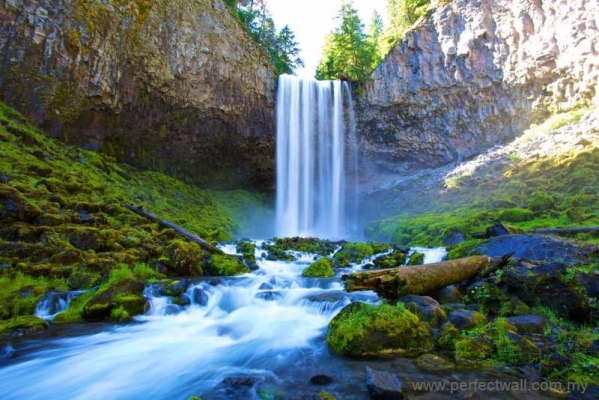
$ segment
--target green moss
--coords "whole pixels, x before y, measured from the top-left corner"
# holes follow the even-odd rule
[[[430,351],[434,346],[433,340],[429,332],[427,325],[421,322],[418,317],[400,305],[395,307],[384,303],[378,306],[361,303],[352,303],[344,308],[330,323],[326,341],[332,351],[339,354],[351,356],[369,356],[400,355],[414,356]]]
[[[41,277],[36,278],[18,271],[12,269],[4,272],[0,272],[0,302],[3,310],[0,314],[4,315],[0,319],[4,319],[33,314],[37,303],[48,291],[63,291],[67,289],[67,282],[63,279],[56,279]]]
[[[417,265],[422,265],[424,262],[424,254],[422,253],[416,252],[410,256],[409,260],[408,265],[412,266]]]
[[[501,221],[514,222],[521,222],[528,221],[534,218],[535,215],[533,211],[517,207],[513,208],[509,208],[499,212],[498,216]]]
[[[250,271],[237,256],[230,255],[214,254],[211,258],[210,266],[210,270],[213,275],[222,276],[231,276],[238,275],[250,272]]]
[[[290,238],[276,238],[273,246],[282,251],[295,251],[316,254],[323,256],[327,256],[337,249],[337,244],[327,240],[315,238],[294,237]]]
[[[28,315],[29,316],[20,316],[8,320],[0,321],[0,338],[15,336],[21,336],[25,334],[30,334],[42,331],[48,328],[48,323],[42,319],[37,317]]]
[[[202,266],[203,252],[199,245],[195,243],[186,241],[179,239],[173,239],[166,249],[165,253],[168,258],[167,265],[175,274],[182,276],[197,276],[203,274]]]
[[[391,245],[372,242],[346,242],[339,251],[334,254],[334,259],[337,265],[341,267],[346,267],[353,263],[360,263],[364,261],[364,259],[373,255],[390,249]]]
[[[329,258],[324,257],[319,259],[313,263],[307,268],[302,272],[302,276],[307,277],[333,277],[335,274],[333,268],[333,261]]]
[[[438,334],[436,338],[438,345],[443,348],[451,349],[455,349],[455,342],[461,337],[459,330],[453,324],[448,322],[442,327]]]
[[[455,356],[457,361],[484,361],[490,358],[495,351],[495,347],[492,338],[484,334],[478,334],[480,335],[464,337],[455,342]]]

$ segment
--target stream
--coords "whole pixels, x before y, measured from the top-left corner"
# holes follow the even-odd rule
[[[257,246],[256,254],[259,269],[243,276],[227,278],[204,278],[193,282],[186,291],[192,303],[184,307],[173,304],[170,297],[160,296],[155,286],[149,284],[145,292],[151,306],[146,314],[127,324],[86,324],[71,326],[53,326],[41,336],[13,341],[14,356],[0,360],[0,396],[3,400],[18,399],[186,399],[195,395],[204,399],[306,399],[324,389],[340,399],[368,399],[364,370],[365,366],[409,375],[414,380],[433,381],[447,378],[447,373],[439,375],[419,371],[409,359],[380,360],[351,360],[333,355],[328,350],[325,341],[327,325],[341,308],[353,301],[376,302],[380,300],[374,292],[345,293],[340,277],[351,269],[338,270],[335,278],[301,278],[301,272],[313,261],[314,255],[297,253],[298,260],[294,262],[269,261],[261,257],[262,250]],[[457,380],[498,378],[497,372],[466,371],[449,373]],[[425,263],[440,260],[445,254],[444,249],[418,249],[425,252]],[[332,383],[322,386],[311,383],[310,378],[317,375],[326,375],[332,378]],[[236,253],[233,244],[221,247],[228,253]],[[538,393],[529,392],[527,398],[544,398]],[[508,394],[497,398],[515,398]],[[360,269],[362,264],[353,266],[353,270]]]

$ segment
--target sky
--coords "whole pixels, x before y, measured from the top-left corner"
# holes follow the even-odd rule
[[[277,30],[281,29],[287,24],[294,33],[298,46],[301,50],[300,57],[304,61],[305,67],[301,70],[296,70],[297,75],[305,77],[313,77],[320,58],[326,35],[340,24],[339,20],[335,19],[342,5],[343,0],[302,0],[298,1],[288,0],[266,0],[266,7],[271,14]],[[353,6],[358,12],[367,32],[373,12],[375,8],[386,22],[386,6],[387,0],[352,0]]]

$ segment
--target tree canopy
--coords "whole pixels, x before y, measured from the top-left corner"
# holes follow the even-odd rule
[[[316,79],[342,79],[354,81],[363,81],[371,71],[372,61],[375,57],[375,48],[364,31],[364,26],[356,10],[350,1],[342,4],[341,8],[337,17],[340,21],[339,27],[329,34],[326,39],[323,51],[323,56],[317,68],[316,75]]]
[[[267,9],[264,1],[251,1],[225,0],[226,4],[236,17],[240,20],[247,30],[250,35],[260,47],[269,57],[275,68],[275,72],[277,76],[283,74],[291,74],[298,68],[304,67],[303,61],[299,56],[300,51],[293,32],[288,26],[283,27],[280,31],[277,31],[274,22]]]
[[[357,82],[365,81],[370,74],[378,65],[394,45],[417,20],[427,12],[431,0],[387,0],[388,21],[385,27],[381,17],[375,10],[372,17],[367,33],[364,31],[365,27],[351,1],[350,0],[343,3],[336,18],[340,21],[339,26],[327,35],[321,58],[316,73],[316,79],[345,79]]]

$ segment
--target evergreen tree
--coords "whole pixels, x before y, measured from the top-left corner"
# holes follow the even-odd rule
[[[356,9],[354,9],[351,2],[341,4],[342,5],[337,18],[340,19],[340,26],[327,36],[323,51],[323,55],[316,72],[316,79],[344,79],[358,82],[365,80],[371,70],[373,55],[373,46],[369,43],[367,35],[364,32],[364,26],[360,19]]]
[[[231,9],[234,14],[243,24],[252,38],[269,57],[275,68],[275,72],[277,76],[284,73],[292,74],[295,69],[304,66],[303,61],[299,56],[299,50],[294,34],[287,25],[279,32],[277,32],[273,19],[271,18],[264,1],[250,1],[240,2],[236,0],[224,0]]]
[[[428,11],[430,0],[388,0],[387,4],[388,20],[387,25],[380,42],[382,56],[386,55],[397,41],[402,38],[407,30],[422,16]]]
[[[384,27],[383,21],[381,15],[375,10],[373,13],[369,28],[368,39],[369,44],[372,48],[372,53],[371,68],[373,69],[377,67],[380,63],[382,61],[383,55],[380,44],[381,44],[382,35]]]

